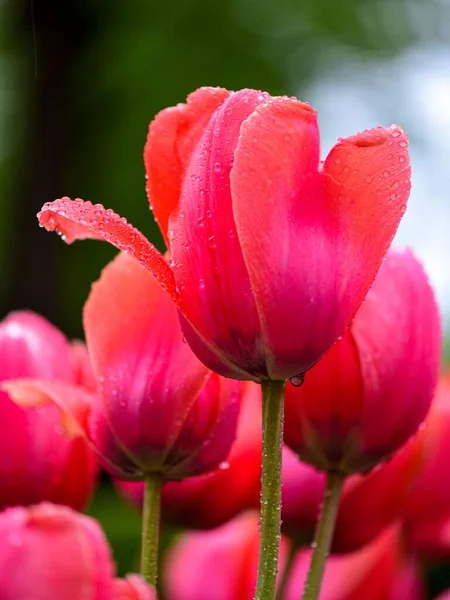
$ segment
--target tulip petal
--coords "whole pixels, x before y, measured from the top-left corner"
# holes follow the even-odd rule
[[[145,267],[178,305],[179,302],[172,271],[162,255],[158,251],[139,231],[110,209],[106,209],[100,204],[93,205],[90,201],[74,200],[65,197],[45,204],[38,215],[40,225],[50,231],[57,231],[68,244],[76,240],[87,239],[95,239],[109,242],[120,250],[131,255]]]
[[[292,369],[298,368],[300,373],[311,367],[342,333],[353,316],[372,282],[404,211],[409,191],[409,165],[406,136],[397,128],[373,130],[339,142],[330,153],[321,172],[318,167],[319,144],[315,113],[306,105],[292,99],[276,98],[256,109],[243,125],[231,175],[233,206],[237,229],[261,319],[272,377],[292,376]],[[292,360],[293,355],[299,358],[295,365]]]
[[[195,329],[227,358],[237,369],[242,368],[257,379],[266,376],[264,350],[260,337],[259,319],[235,227],[232,209],[229,175],[234,159],[234,152],[239,136],[241,124],[267,96],[253,90],[243,90],[233,94],[215,111],[201,139],[193,152],[185,177],[178,212],[171,218],[168,232],[173,261],[173,269],[179,292],[188,311],[185,315]],[[202,360],[208,359],[207,355],[200,355]]]
[[[100,280],[94,284],[84,310],[84,325],[89,351],[101,394],[105,416],[113,434],[131,456],[136,449],[136,462],[145,469],[147,460],[154,462],[157,458],[150,459],[150,454],[161,454],[160,459],[176,438],[210,372],[197,358],[183,339],[176,307],[148,272],[134,259],[121,253],[103,270]],[[149,456],[144,456],[147,448]]]
[[[391,250],[352,325],[353,334],[359,350],[365,396],[361,436],[365,451],[376,456],[382,449],[382,454],[386,455],[402,446],[425,418],[429,409],[438,378],[441,352],[441,339],[440,316],[433,292],[422,266],[409,250]]]
[[[334,249],[339,254],[340,267],[340,293],[353,301],[353,316],[366,294],[392,241],[401,218],[404,214],[411,187],[410,179],[411,173],[408,149],[408,138],[401,128],[394,125],[388,128],[380,127],[365,131],[345,139],[341,139],[332,149],[326,159],[323,168],[326,200],[340,228],[337,237],[338,246]]]
[[[317,351],[312,351],[319,341],[314,330],[317,318],[309,319],[311,312],[321,310],[323,281],[329,279],[331,242],[326,232],[322,231],[321,189],[318,171],[319,161],[319,137],[315,111],[306,104],[287,98],[275,98],[259,106],[242,126],[231,175],[232,204],[238,234],[258,309],[266,347],[269,375],[278,379],[291,377],[318,358]],[[290,365],[293,355],[300,360]],[[328,320],[324,323],[320,324],[327,330]]]
[[[0,390],[6,391],[10,397],[18,406],[27,407],[38,407],[53,402],[62,409],[62,422],[66,435],[73,437],[85,437],[87,430],[87,419],[95,397],[82,387],[58,381],[48,381],[31,379],[18,379],[5,381],[0,384]]]
[[[188,96],[186,104],[182,104],[162,110],[151,123],[144,152],[144,160],[148,179],[147,184],[147,192],[152,212],[169,247],[167,232],[170,215],[176,211],[178,206],[183,178],[191,155],[210,119],[215,110],[221,105],[230,94],[227,90],[220,88],[204,87],[197,90]]]

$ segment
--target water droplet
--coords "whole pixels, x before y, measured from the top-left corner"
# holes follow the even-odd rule
[[[230,463],[226,461],[224,461],[220,463],[218,467],[222,470],[226,470],[229,469],[230,465]]]
[[[222,169],[222,167],[220,163],[221,162],[216,162],[214,165],[214,169],[216,173],[220,173]]]
[[[389,170],[385,170],[383,173],[384,178],[385,177],[389,177],[390,176],[390,172]]]
[[[305,375],[303,374],[299,374],[289,379],[290,383],[295,387],[299,387],[304,383]]]
[[[215,248],[216,246],[216,242],[215,237],[216,236],[212,235],[208,238],[208,247],[211,248]]]

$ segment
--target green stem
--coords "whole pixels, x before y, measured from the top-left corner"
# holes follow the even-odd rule
[[[145,580],[152,585],[156,585],[158,570],[158,554],[159,540],[160,518],[160,505],[161,489],[163,481],[163,475],[160,473],[150,473],[145,476],[144,483],[144,494],[143,509],[142,532],[141,567],[141,573]]]
[[[260,543],[257,584],[256,589],[255,600],[274,600],[275,596],[280,536],[281,516],[281,477],[283,430],[284,382],[266,380],[261,383],[263,396],[263,444],[262,457]]]
[[[277,586],[276,600],[283,600],[294,562],[294,560],[297,554],[298,548],[297,544],[293,541],[290,546],[289,551],[279,583],[278,588]]]
[[[321,512],[317,526],[314,540],[312,557],[303,595],[303,600],[317,600],[319,597],[320,590],[326,562],[328,556],[332,541],[342,488],[345,478],[342,474],[330,472],[327,474],[325,494]]]

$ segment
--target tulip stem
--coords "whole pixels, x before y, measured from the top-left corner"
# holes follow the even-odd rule
[[[263,434],[261,492],[260,547],[259,555],[258,572],[255,600],[273,600],[275,596],[280,537],[281,517],[281,473],[282,459],[284,403],[284,382],[265,380],[261,383],[263,399],[263,420],[262,424]]]
[[[277,586],[276,600],[283,600],[286,592],[287,587],[294,563],[294,560],[297,555],[298,547],[295,541],[293,541],[290,546],[286,561],[282,572],[278,587]]]
[[[339,473],[333,472],[327,472],[326,486],[322,508],[315,534],[312,557],[303,595],[303,600],[318,600],[327,558],[329,553],[333,537],[337,513],[338,509],[345,476]]]
[[[144,484],[144,494],[143,509],[142,532],[141,565],[141,573],[145,580],[152,585],[156,585],[158,572],[158,557],[160,518],[161,489],[163,481],[163,475],[160,473],[149,473],[145,475]]]

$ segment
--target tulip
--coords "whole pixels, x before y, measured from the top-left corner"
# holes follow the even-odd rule
[[[438,378],[441,347],[440,319],[432,289],[421,266],[410,251],[391,250],[354,321],[342,338],[309,373],[302,388],[286,385],[286,416],[285,441],[301,458],[322,470],[345,474],[367,471],[396,452],[416,431],[427,415]]]
[[[344,484],[337,514],[332,546],[332,552],[353,552],[373,541],[382,531],[403,515],[409,494],[418,475],[424,454],[424,436],[417,436],[409,441],[392,459],[367,475],[356,474],[348,477]],[[325,475],[309,465],[299,461],[292,451],[285,447],[283,457],[282,518],[282,529],[299,547],[312,541],[325,489]]]
[[[65,507],[44,503],[28,508],[12,508],[0,513],[0,597],[4,600],[54,600],[60,598],[66,600],[151,600],[155,598],[153,591],[134,575],[125,581],[114,579],[114,565],[108,544],[98,524],[92,519],[81,515]]]
[[[303,375],[341,335],[359,307],[380,266],[404,212],[410,188],[410,170],[406,136],[399,127],[376,128],[339,141],[321,164],[316,110],[294,98],[276,97],[252,89],[233,92],[217,88],[202,88],[190,95],[186,104],[161,111],[150,126],[144,157],[147,172],[149,201],[171,255],[169,264],[141,233],[112,211],[78,199],[61,198],[44,206],[39,214],[40,225],[57,232],[69,243],[77,239],[93,238],[108,241],[137,259],[155,278],[180,310],[183,333],[196,355],[211,369],[227,377],[262,382],[264,390],[264,441],[262,479],[262,540],[261,581],[256,595],[258,600],[271,599],[274,590],[280,513],[281,445],[283,414],[282,392],[286,379],[302,380]]]
[[[80,380],[75,355],[85,355],[85,349],[79,341],[76,348],[68,342],[61,332],[43,318],[33,313],[24,311],[11,314],[0,323],[0,381],[3,388],[0,392],[0,507],[33,504],[44,500],[67,505],[79,510],[85,506],[95,486],[97,474],[97,459],[83,438],[69,434],[66,427],[67,413],[53,403],[32,406],[34,399],[27,393],[18,404],[5,390],[12,378],[38,377],[51,382],[75,383]],[[84,370],[88,369],[85,356],[83,360]]]
[[[217,527],[226,522],[242,511],[255,505],[255,499],[259,499],[261,465],[260,461],[261,453],[261,391],[258,385],[248,381],[243,391],[242,401],[236,437],[227,460],[221,463],[217,469],[208,474],[188,478],[181,481],[169,481],[162,487],[162,517],[165,522],[179,527],[200,529]],[[139,507],[142,506],[144,489],[143,483],[116,480],[116,485],[126,498]]]
[[[105,467],[116,476],[131,479],[146,479],[146,495],[144,523],[158,523],[159,491],[163,480],[180,479],[212,470],[226,459],[235,436],[240,403],[240,382],[225,379],[207,369],[197,358],[183,339],[175,306],[145,269],[133,258],[121,254],[104,269],[100,279],[93,287],[84,309],[84,325],[89,353],[98,387],[98,397],[87,394],[79,385],[57,389],[40,381],[34,383],[34,390],[41,403],[48,397],[61,404],[95,447]],[[9,391],[17,397],[23,396],[23,384],[9,385]],[[149,581],[156,576],[156,546],[151,561],[152,572]],[[144,550],[143,565],[149,562]],[[29,390],[32,383],[26,382],[25,390]],[[157,538],[155,524],[153,537]]]
[[[409,549],[424,559],[450,559],[450,481],[445,475],[448,469],[448,459],[450,451],[450,378],[448,374],[440,380],[426,424],[424,432],[425,442],[425,458],[419,475],[408,497],[407,504],[404,511],[404,533]]]
[[[322,164],[319,160],[319,134],[314,109],[294,98],[274,97],[251,89],[233,93],[217,88],[201,88],[189,96],[187,104],[164,110],[151,123],[144,155],[148,178],[147,188],[151,205],[172,256],[170,265],[137,230],[103,206],[66,198],[45,205],[38,217],[42,226],[59,232],[68,243],[78,239],[93,238],[106,240],[138,259],[166,289],[182,311],[185,335],[202,361],[222,374],[236,378],[285,380],[307,371],[344,330],[363,299],[379,267],[404,212],[410,188],[410,172],[406,135],[397,127],[373,129],[339,141]]]
[[[450,589],[441,594],[435,599],[437,600],[450,600]]]
[[[438,378],[441,347],[440,319],[433,292],[421,266],[410,251],[390,250],[363,304],[349,328],[343,336],[309,372],[304,385],[299,388],[288,382],[285,393],[286,407],[285,441],[302,459],[327,473],[325,498],[315,537],[316,549],[304,600],[315,600],[319,595],[321,577],[332,536],[344,479],[350,474],[357,472],[365,473],[397,452],[417,430],[427,415]]]

